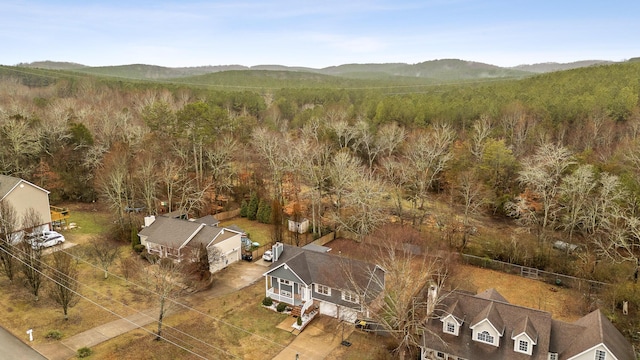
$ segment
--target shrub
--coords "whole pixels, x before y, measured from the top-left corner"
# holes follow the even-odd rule
[[[300,315],[297,319],[297,324],[298,326],[302,326],[302,318]]]
[[[142,252],[140,255],[142,259],[144,259],[153,264],[158,262],[157,261],[159,260],[159,256],[154,254],[150,254],[147,252]]]
[[[63,337],[63,335],[60,331],[56,330],[50,330],[46,335],[45,337],[48,339],[59,340]]]
[[[143,251],[145,250],[145,246],[141,244],[137,244],[133,246],[133,250],[137,253],[139,254]]]
[[[273,300],[269,297],[265,297],[262,302],[262,305],[269,307],[273,305]]]
[[[80,358],[84,358],[89,356],[92,354],[92,350],[90,348],[86,347],[83,347],[77,350],[77,357]]]
[[[282,303],[278,303],[278,305],[276,307],[277,312],[281,312],[285,311],[286,307],[287,309],[287,304],[280,302]]]
[[[248,202],[247,204],[246,200],[243,200],[241,205],[240,212],[240,216],[243,217],[247,217],[248,209]]]
[[[256,220],[257,213],[258,209],[259,201],[258,195],[254,193],[254,194],[251,195],[250,201],[248,205],[247,212],[247,218],[250,220]]]

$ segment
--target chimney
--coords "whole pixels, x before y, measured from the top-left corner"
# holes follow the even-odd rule
[[[152,215],[144,217],[144,227],[148,227],[149,226],[153,223],[154,223],[156,219],[154,215]]]
[[[279,261],[278,260],[280,256],[283,251],[283,244],[279,242],[276,242],[272,247],[273,262]]]
[[[427,293],[427,313],[430,317],[431,315],[435,311],[435,307],[437,303],[438,295],[438,286],[432,282],[429,286]]]

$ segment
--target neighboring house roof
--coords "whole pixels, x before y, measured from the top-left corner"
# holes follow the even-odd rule
[[[552,319],[550,313],[511,304],[495,290],[490,290],[476,295],[455,291],[449,293],[442,297],[441,303],[436,310],[437,319],[430,320],[428,324],[429,331],[423,335],[423,345],[428,348],[468,359],[499,360],[547,360]],[[488,320],[497,331],[503,333],[499,347],[481,343],[473,340],[471,327]],[[519,335],[524,330],[536,343],[531,356],[514,352],[512,334]],[[441,319],[451,314],[458,319],[472,319],[467,323],[463,323],[458,336],[443,332]]]
[[[323,246],[312,243],[310,243],[306,245],[301,248],[306,249],[318,252],[325,253],[330,251],[332,249],[329,247]]]
[[[384,283],[384,272],[380,267],[373,264],[303,248],[296,247],[288,245],[284,245],[283,251],[278,260],[273,263],[265,275],[273,275],[278,274],[280,269],[285,266],[296,274],[306,285],[319,284],[342,290],[363,290],[365,294],[365,302],[373,300],[382,290],[380,285]]]
[[[240,233],[242,235],[246,235],[246,232],[238,226],[234,224],[232,225],[224,227],[226,228],[226,229],[234,231]]]
[[[232,237],[238,235],[238,232],[220,227],[207,225],[198,221],[187,221],[176,218],[160,216],[156,218],[154,222],[140,231],[139,234],[147,237],[145,241],[178,249],[186,246],[195,247],[202,245],[206,247],[219,243]]]
[[[530,359],[535,360],[547,360],[549,352],[557,353],[560,360],[566,360],[602,343],[619,360],[635,360],[634,350],[631,345],[607,318],[598,309],[573,323],[568,323],[551,319],[551,314],[547,312],[511,304],[493,288],[476,295],[455,291],[447,293],[436,311],[437,319],[430,320],[428,324],[429,331],[423,335],[423,347],[468,359],[497,360],[509,359],[518,360]],[[504,331],[499,347],[484,344],[473,340],[471,327],[487,319],[495,327],[503,327]],[[463,324],[458,336],[442,332],[442,319],[452,314],[457,319],[474,319],[467,324]],[[535,344],[531,356],[515,352],[513,338],[525,333]]]
[[[23,179],[15,177],[4,175],[0,175],[0,200],[4,199],[10,192],[22,183],[28,184],[48,194],[51,193],[50,192],[38,186]]]
[[[575,335],[571,337],[570,342],[559,354],[562,358],[569,358],[579,354],[600,344],[605,345],[610,352],[619,360],[636,360],[633,348],[624,337],[604,315],[599,309],[597,309],[573,323],[574,327],[568,329],[570,334]]]
[[[174,248],[179,248],[185,245],[185,242],[193,236],[199,228],[203,226],[203,225],[199,223],[182,220],[175,218],[160,216],[149,226],[146,227],[139,232],[140,235],[147,236],[147,242],[149,242]]]
[[[207,215],[205,216],[195,220],[195,222],[205,224],[211,226],[216,226],[221,222],[215,218],[215,217],[211,215]]]

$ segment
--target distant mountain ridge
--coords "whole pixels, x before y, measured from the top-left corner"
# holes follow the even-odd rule
[[[21,67],[37,68],[55,70],[65,70],[89,74],[143,80],[160,80],[183,79],[228,71],[253,71],[299,72],[335,76],[356,79],[410,78],[419,79],[425,79],[436,82],[445,82],[465,80],[476,80],[521,78],[541,73],[565,70],[589,66],[609,64],[614,62],[597,60],[588,60],[562,64],[558,63],[546,63],[526,65],[521,65],[514,67],[502,67],[478,62],[455,59],[437,59],[414,64],[394,63],[346,64],[319,69],[304,67],[293,67],[281,65],[260,65],[249,67],[241,65],[223,65],[192,67],[179,67],[175,68],[152,65],[138,64],[93,67],[69,62],[41,61],[17,65]]]
[[[594,66],[601,65],[605,65],[614,63],[613,61],[595,60],[583,60],[585,61],[580,61],[568,63],[559,63],[553,62],[533,64],[521,65],[516,66],[511,68],[513,69],[531,72],[536,73],[543,73],[550,72],[567,70],[584,67]]]

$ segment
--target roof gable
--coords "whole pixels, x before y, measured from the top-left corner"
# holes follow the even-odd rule
[[[494,302],[492,301],[473,319],[470,325],[470,328],[473,329],[478,325],[486,321],[501,335],[505,334],[504,333],[505,327],[504,322],[502,318],[497,310]]]
[[[600,344],[604,345],[611,354],[618,360],[636,360],[633,348],[615,326],[606,318],[602,312],[598,309],[581,318],[573,324],[583,331],[577,331],[577,335],[572,339],[565,339],[571,342],[562,353],[563,357],[570,358],[582,353],[587,349],[592,349]]]
[[[0,200],[3,199],[17,187],[21,184],[25,184],[35,188],[49,194],[50,192],[34,184],[23,179],[11,176],[4,175],[0,175]]]
[[[512,339],[516,340],[515,339],[520,336],[523,335],[527,336],[531,342],[535,345],[537,342],[538,334],[533,324],[527,315],[525,318],[521,322],[517,324],[512,332]]]
[[[283,263],[278,266],[270,270],[263,274],[263,276],[273,276],[277,278],[282,278],[299,282],[304,284],[308,286],[312,284],[306,282],[292,269],[285,263]],[[294,278],[286,275],[291,274]]]

